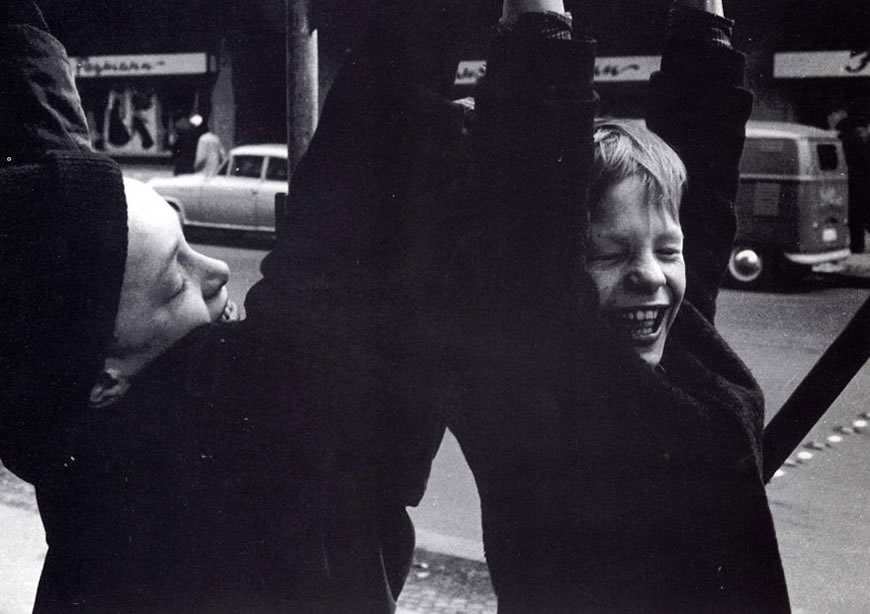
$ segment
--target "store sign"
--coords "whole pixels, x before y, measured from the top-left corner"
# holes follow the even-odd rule
[[[206,53],[179,53],[175,54],[104,55],[100,56],[86,56],[70,58],[77,78],[120,77],[181,75],[200,74],[208,72],[208,59]]]
[[[596,82],[619,82],[648,81],[653,72],[660,68],[661,56],[615,56],[596,58],[594,73]],[[485,73],[486,65],[484,60],[467,60],[459,62],[455,80],[455,85],[473,85]]]
[[[854,52],[844,50],[840,51],[790,52],[776,53],[774,57],[774,78],[821,78],[844,77],[870,77],[870,51]]]
[[[661,61],[661,56],[615,56],[613,57],[597,57],[595,61],[594,74],[595,82],[617,82],[648,81],[653,73],[659,69]]]

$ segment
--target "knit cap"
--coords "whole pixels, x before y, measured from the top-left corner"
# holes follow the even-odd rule
[[[64,47],[50,35],[38,8],[31,2],[4,0],[0,5],[0,461],[22,478],[35,483],[55,464],[65,462],[66,444],[87,406],[88,395],[100,372],[104,356],[113,335],[125,265],[127,245],[127,214],[121,170],[112,159],[90,151],[87,126]]]

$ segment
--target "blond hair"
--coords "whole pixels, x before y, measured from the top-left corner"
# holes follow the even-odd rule
[[[645,187],[647,204],[668,212],[675,220],[679,220],[679,207],[685,190],[687,174],[684,164],[677,154],[664,140],[637,121],[606,121],[597,125],[594,135],[594,153],[589,185],[589,215],[594,216],[601,205],[608,189],[620,182],[631,177],[638,177]]]

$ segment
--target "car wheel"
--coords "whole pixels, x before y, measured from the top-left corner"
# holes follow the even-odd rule
[[[758,289],[768,286],[774,277],[775,259],[770,250],[752,246],[736,246],[732,249],[727,268],[727,285],[734,288],[745,289]]]

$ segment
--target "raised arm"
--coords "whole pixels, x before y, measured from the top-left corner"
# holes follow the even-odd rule
[[[442,222],[456,169],[464,110],[442,98],[455,76],[464,4],[456,0],[427,0],[410,3],[399,0],[387,0],[376,5],[366,32],[344,64],[325,99],[316,134],[290,182],[286,230],[262,264],[263,279],[249,291],[245,304],[248,317],[275,337],[292,336],[294,347],[313,354],[322,365],[323,388],[333,412],[328,420],[335,439],[330,449],[331,464],[344,481],[357,485],[382,526],[384,569],[395,593],[402,584],[413,546],[405,507],[419,502],[444,429],[438,406],[440,394],[427,384],[432,378],[427,366],[429,327],[438,303],[434,259],[446,250]]]
[[[487,72],[475,93],[477,118],[474,128],[474,163],[470,194],[464,209],[464,235],[455,259],[467,278],[459,297],[469,297],[463,313],[480,315],[471,324],[476,335],[484,329],[504,325],[501,331],[491,330],[495,334],[527,332],[530,336],[545,335],[545,326],[559,327],[570,315],[563,309],[577,300],[571,286],[577,281],[585,226],[582,204],[591,152],[593,122],[597,99],[592,88],[595,43],[572,32],[572,22],[561,0],[505,0],[501,19],[487,58]],[[494,310],[504,314],[503,319],[489,317]]]
[[[51,35],[40,11],[34,2],[27,0],[5,0],[0,5],[0,87],[3,93],[0,99],[0,139],[3,144],[3,157],[6,164],[34,158],[51,149],[90,151],[91,146],[87,124],[74,81],[74,76],[65,51],[58,41]]]
[[[535,549],[522,548],[523,530],[509,524],[518,501],[549,501],[559,473],[536,472],[541,467],[562,467],[562,437],[561,402],[573,383],[571,355],[577,348],[578,300],[585,222],[583,203],[597,99],[593,91],[594,43],[578,34],[561,2],[504,0],[502,17],[487,57],[487,73],[475,91],[474,158],[469,194],[456,216],[456,230],[461,236],[452,254],[449,314],[463,331],[454,340],[461,348],[462,405],[447,424],[457,437],[472,470],[483,501],[484,546],[501,609],[516,611],[558,611],[541,605],[556,602],[562,595],[524,593],[524,586],[557,586],[568,568],[553,569],[532,559],[562,542],[562,517],[545,503],[533,526]]]
[[[742,87],[745,58],[731,47],[730,38],[732,22],[724,17],[722,0],[674,0],[671,6],[661,71],[652,76],[647,121],[649,127],[661,135],[679,153],[688,170],[688,191],[682,202],[680,215],[685,237],[684,249],[688,281],[686,298],[710,320],[714,319],[719,286],[726,267],[736,228],[733,205],[737,193],[739,160],[743,149],[745,124],[751,111],[752,95]]]

